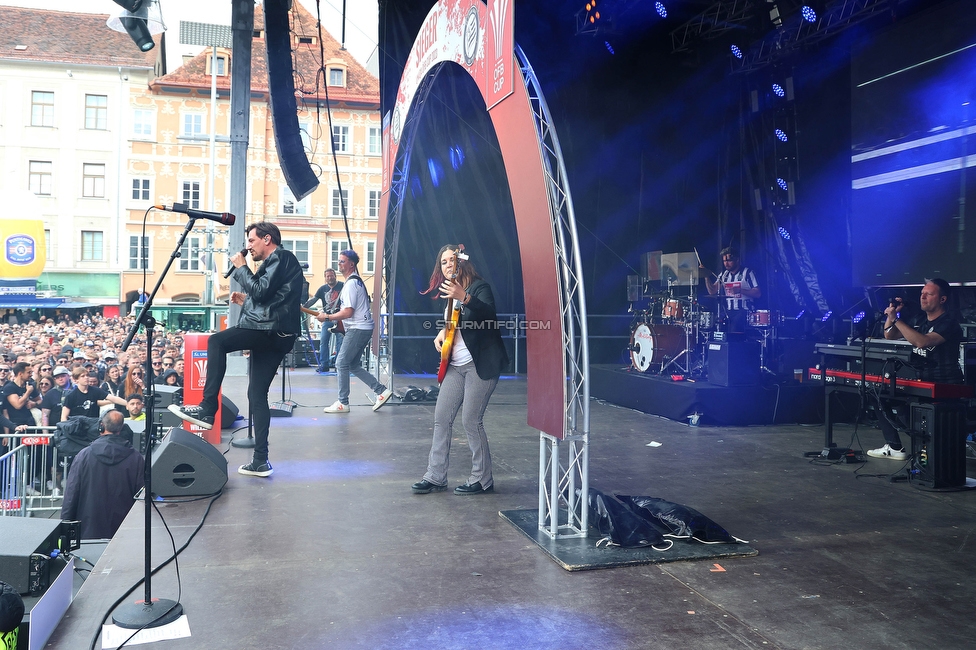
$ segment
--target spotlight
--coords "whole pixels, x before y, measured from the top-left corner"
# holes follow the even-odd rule
[[[821,318],[821,322],[826,322],[831,318],[832,314],[832,310],[828,310]]]
[[[741,49],[737,45],[733,44],[731,47],[731,51],[734,57],[738,59],[743,59],[743,53]]]
[[[791,236],[789,232],[785,227],[781,226],[779,228],[778,226],[778,231],[781,237],[785,240],[790,240]]]
[[[795,320],[798,320],[802,318],[805,314],[805,309],[801,309],[801,311],[795,316]]]
[[[115,31],[127,33],[141,51],[145,52],[151,50],[155,45],[151,35],[161,33],[167,29],[163,22],[158,0],[115,0],[113,1],[124,9],[116,16],[110,17],[106,23],[109,28]]]
[[[865,317],[866,316],[866,312],[864,311],[860,311],[853,317],[852,321],[855,325],[856,324],[860,323]]]
[[[783,130],[777,128],[775,131],[775,135],[777,139],[784,143],[788,141],[788,137]]]
[[[615,53],[614,49],[608,41],[605,41],[605,46],[611,55],[614,55]]]
[[[465,158],[463,150],[460,146],[457,145],[450,147],[449,156],[453,170],[459,170],[463,164]]]
[[[785,97],[785,90],[781,85],[777,83],[772,83],[772,90],[775,95],[781,98]]]
[[[662,2],[658,1],[659,2],[655,2],[655,9],[658,14],[661,18],[667,18],[667,10],[665,6]]]
[[[777,185],[783,190],[786,191],[789,189],[787,181],[781,177],[777,177],[776,180]]]
[[[801,9],[801,14],[804,20],[810,23],[816,22],[817,18],[817,13],[812,7],[808,5],[804,5]]]

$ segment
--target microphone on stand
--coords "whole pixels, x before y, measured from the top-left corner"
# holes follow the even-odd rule
[[[152,206],[156,209],[186,214],[193,219],[204,219],[216,222],[227,226],[234,225],[236,221],[235,215],[228,213],[220,213],[194,209],[182,203],[175,203],[171,206],[159,205]]]
[[[234,271],[238,267],[235,267],[231,262],[230,266],[223,276],[226,280]],[[242,256],[246,257],[248,253],[248,249],[244,248],[241,252]]]

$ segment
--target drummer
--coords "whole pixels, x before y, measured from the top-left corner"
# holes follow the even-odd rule
[[[704,276],[705,285],[710,295],[724,295],[728,321],[728,332],[745,332],[749,312],[754,311],[754,301],[761,297],[761,291],[754,273],[750,268],[741,265],[737,249],[731,246],[723,249],[720,253],[724,270],[718,275],[701,265],[701,269],[707,272]]]

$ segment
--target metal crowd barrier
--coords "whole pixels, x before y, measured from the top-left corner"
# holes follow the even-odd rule
[[[59,455],[51,437],[56,427],[31,427],[24,433],[13,433],[9,435],[0,435],[5,444],[0,450],[5,452],[0,457],[0,516],[45,516],[60,509],[62,500],[63,482],[66,476],[64,457]]]

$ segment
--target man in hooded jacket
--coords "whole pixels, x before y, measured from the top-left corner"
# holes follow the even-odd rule
[[[134,496],[144,484],[144,459],[120,433],[124,424],[123,414],[115,410],[107,412],[101,421],[101,435],[87,447],[77,454],[69,469],[62,508],[62,520],[79,520],[82,539],[112,538],[132,506]]]

